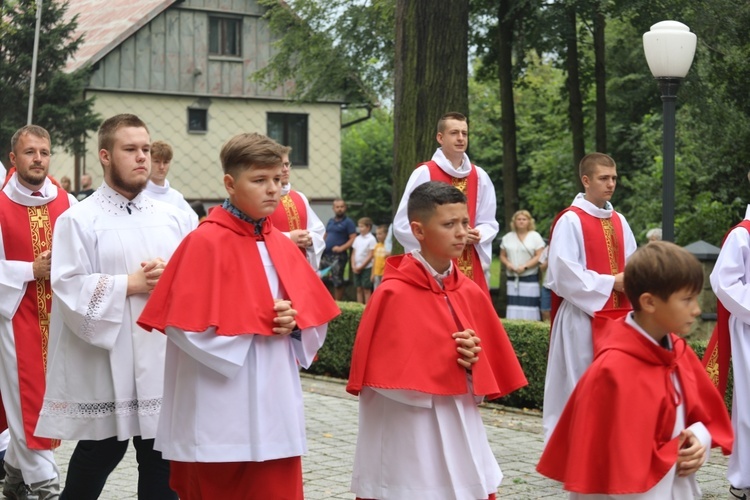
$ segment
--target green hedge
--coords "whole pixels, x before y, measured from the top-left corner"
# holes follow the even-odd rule
[[[504,325],[528,380],[530,385],[496,401],[497,402],[512,407],[541,409],[542,407],[549,338],[549,325],[541,322],[514,320],[502,320]],[[329,324],[326,342],[318,354],[318,358],[307,372],[314,374],[347,379],[350,366],[350,357],[360,317],[365,307],[360,304],[349,302],[339,302],[342,314]],[[706,341],[690,341],[690,345],[700,358],[704,354]],[[731,389],[726,397],[728,405],[731,401]],[[730,378],[729,384],[731,388],[732,382]]]

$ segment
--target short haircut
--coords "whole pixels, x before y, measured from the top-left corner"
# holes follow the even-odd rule
[[[344,202],[342,203],[346,204],[345,200],[341,197],[335,197],[332,203],[334,204],[338,202]]]
[[[638,249],[630,258],[625,267],[624,276],[625,292],[635,311],[640,311],[639,298],[645,293],[649,293],[666,302],[673,293],[686,289],[697,294],[703,288],[704,280],[703,269],[696,257],[683,248],[673,243],[664,241],[654,241]]]
[[[154,141],[151,146],[151,154],[152,160],[155,159],[168,162],[173,159],[173,148],[167,143],[163,141]]]
[[[15,152],[15,148],[21,136],[27,134],[35,136],[41,138],[46,139],[51,146],[51,139],[49,134],[47,130],[40,126],[36,125],[27,125],[17,130],[13,135],[11,139],[11,151]]]
[[[371,218],[367,217],[363,217],[358,220],[358,224],[361,224],[366,226],[372,228],[373,224],[373,222]]]
[[[440,133],[444,132],[445,126],[446,121],[451,119],[464,122],[467,122],[467,117],[459,112],[449,112],[441,116],[437,124],[437,132]]]
[[[282,151],[282,153],[286,155],[290,155],[292,150],[292,148],[288,146],[281,145]]]
[[[593,174],[597,166],[610,167],[616,168],[616,162],[609,156],[602,153],[590,153],[583,157],[579,164],[579,177],[582,178],[586,176],[590,178]]]
[[[117,131],[121,128],[127,127],[144,128],[148,133],[148,128],[144,122],[137,116],[133,114],[119,114],[105,120],[101,125],[98,131],[98,149],[103,150],[112,151],[114,144],[114,138]]]
[[[388,229],[388,225],[386,224],[382,224],[377,226],[376,230],[380,230],[386,232],[387,234]]]
[[[220,152],[220,158],[223,170],[225,174],[235,175],[252,167],[265,169],[266,168],[280,167],[282,163],[283,146],[266,136],[258,133],[244,133],[234,136],[225,143]]]
[[[646,237],[649,241],[653,238],[656,240],[662,240],[662,229],[658,227],[647,230]]]
[[[409,222],[416,221],[425,221],[431,217],[435,211],[436,207],[442,205],[460,203],[467,204],[467,197],[459,190],[455,187],[447,183],[436,181],[430,181],[417,186],[410,195],[407,206],[407,213]]]
[[[531,215],[529,211],[525,210],[518,210],[512,216],[510,225],[512,230],[515,232],[516,231],[515,222],[516,218],[520,215],[526,216],[529,220],[528,230],[533,232],[536,228],[534,219]]]

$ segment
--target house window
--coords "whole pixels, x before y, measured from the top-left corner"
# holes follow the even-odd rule
[[[292,151],[290,157],[291,163],[296,167],[308,165],[308,115],[304,114],[278,113],[267,113],[267,130],[268,136],[281,144],[291,147]]]
[[[242,19],[221,17],[209,17],[209,53],[213,55],[235,57],[241,57],[242,23]]]
[[[188,131],[195,133],[203,133],[207,132],[207,109],[193,108],[188,108]]]

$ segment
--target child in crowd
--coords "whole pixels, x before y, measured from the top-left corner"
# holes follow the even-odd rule
[[[358,227],[359,233],[356,237],[352,245],[351,260],[351,267],[353,278],[353,282],[356,288],[357,302],[365,305],[371,296],[373,285],[371,279],[371,272],[373,265],[373,255],[376,244],[376,240],[371,233],[373,223],[370,218],[366,217],[358,219]]]
[[[629,499],[650,500],[700,498],[701,494],[694,475],[705,462],[712,446],[719,446],[726,455],[730,453],[734,437],[724,403],[695,354],[680,336],[687,334],[700,310],[697,299],[704,282],[702,268],[696,258],[683,248],[668,242],[653,242],[636,251],[627,263],[624,273],[625,291],[634,310],[627,313],[615,310],[596,314],[593,324],[595,359],[575,388],[536,468],[543,475],[562,482],[572,499],[607,499],[625,496]]]
[[[373,263],[371,279],[373,286],[373,292],[381,284],[384,271],[386,259],[391,253],[386,249],[385,242],[388,229],[388,225],[381,225],[376,228],[376,238],[377,242],[373,252]]]
[[[301,455],[307,451],[299,366],[308,367],[326,337],[327,323],[339,313],[337,306],[297,245],[275,228],[268,218],[279,204],[283,147],[261,134],[239,134],[228,141],[220,151],[224,184],[229,196],[222,206],[212,210],[204,222],[182,242],[170,261],[138,322],[144,329],[164,331],[168,338],[166,358],[164,395],[155,445],[171,463],[171,486],[183,500],[212,499],[303,499]]]
[[[352,491],[361,499],[437,499],[452,498],[460,500],[494,499],[502,474],[489,444],[477,405],[484,397],[497,398],[528,384],[514,351],[489,298],[478,285],[456,269],[452,261],[462,253],[470,231],[466,196],[450,184],[431,181],[416,187],[409,197],[407,211],[413,233],[421,248],[408,254],[388,258],[382,284],[365,309],[356,337],[347,391],[360,397],[359,431],[353,468]]]

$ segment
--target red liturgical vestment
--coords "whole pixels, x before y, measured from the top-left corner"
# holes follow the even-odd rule
[[[306,206],[301,196],[295,190],[290,190],[288,194],[281,196],[279,204],[273,214],[269,217],[274,227],[283,232],[289,232],[294,230],[305,229],[308,227]]]
[[[49,279],[37,279],[27,283],[26,292],[12,321],[18,367],[18,375],[21,409],[23,415],[24,431],[28,447],[32,449],[48,450],[58,446],[60,441],[34,437],[34,433],[45,392],[45,376],[49,335],[49,321],[52,293]],[[64,191],[59,190],[58,196],[48,204],[39,206],[24,206],[12,201],[4,192],[0,192],[0,223],[6,260],[32,262],[41,253],[51,249],[53,227],[59,215],[69,207],[70,202]]]

